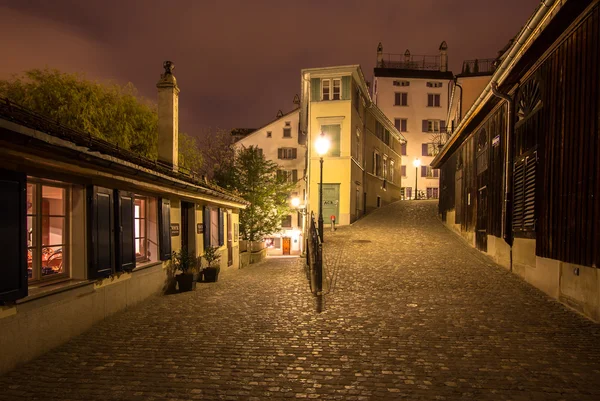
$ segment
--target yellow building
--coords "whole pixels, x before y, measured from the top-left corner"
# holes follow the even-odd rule
[[[323,157],[323,214],[325,223],[330,224],[333,215],[338,225],[348,225],[374,209],[400,199],[401,177],[400,170],[401,162],[400,149],[405,139],[372,101],[360,65],[302,69],[302,87],[300,125],[301,132],[307,135],[307,183],[308,211],[318,214],[319,209],[320,158],[314,147],[315,139],[322,134],[328,138],[331,144],[329,150]]]

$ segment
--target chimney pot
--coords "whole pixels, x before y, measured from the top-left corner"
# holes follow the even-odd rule
[[[158,160],[163,163],[169,165],[174,171],[178,171],[178,96],[180,91],[175,76],[173,75],[174,63],[170,61],[164,61],[163,66],[165,71],[156,85],[158,90]]]

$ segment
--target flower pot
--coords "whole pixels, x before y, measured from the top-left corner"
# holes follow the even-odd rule
[[[193,273],[183,273],[176,276],[175,277],[177,281],[178,285],[178,290],[179,292],[183,292],[192,291],[195,287],[194,277]]]
[[[220,267],[208,267],[203,270],[204,282],[216,282],[218,279],[218,275],[220,271]]]

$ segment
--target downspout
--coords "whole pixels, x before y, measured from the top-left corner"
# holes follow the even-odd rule
[[[513,127],[512,123],[513,105],[513,99],[509,96],[504,94],[499,91],[497,82],[491,82],[491,89],[493,94],[507,102],[506,130],[505,151],[505,169],[504,174],[505,180],[504,185],[505,189],[504,194],[504,199],[502,211],[502,227],[503,237],[505,241],[511,248],[511,258],[510,269],[512,272],[512,247],[513,243],[511,211],[512,212],[511,198],[512,194],[512,176],[513,154],[512,147]]]
[[[454,83],[459,89],[460,87],[460,94],[457,109],[458,107],[458,120],[460,123],[462,116],[462,105],[463,89],[461,85],[459,83],[458,85],[458,80],[456,76],[454,79]]]

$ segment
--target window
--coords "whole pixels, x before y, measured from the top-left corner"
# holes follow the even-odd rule
[[[378,208],[381,207],[381,197],[379,196],[377,196],[377,206]]]
[[[298,181],[297,174],[297,170],[295,169],[293,170],[277,170],[277,176],[278,178],[283,180],[286,182],[296,183]]]
[[[439,149],[436,144],[432,143],[423,143],[422,146],[422,156],[434,156],[438,154]]]
[[[382,168],[381,163],[381,158],[380,154],[376,151],[374,151],[373,154],[373,169],[372,171],[374,175],[380,176]]]
[[[428,99],[427,106],[430,107],[440,107],[440,94],[428,94]]]
[[[397,80],[393,81],[393,86],[409,86],[410,84],[410,82],[408,81],[400,81]]]
[[[262,157],[263,155],[263,149],[261,148],[256,147],[256,151],[259,156]]]
[[[136,197],[134,201],[134,238],[135,252],[137,261],[144,261],[148,260],[147,246],[146,237],[147,229],[146,208],[147,202],[146,198],[140,197]]]
[[[333,85],[332,100],[340,100],[341,98],[341,79],[333,79]]]
[[[387,178],[388,170],[388,159],[386,155],[384,155],[383,158],[383,164],[382,162],[383,170],[383,177],[384,179]]]
[[[405,142],[401,144],[401,148],[400,151],[401,155],[406,156],[407,154],[407,146],[406,142]]]
[[[438,81],[439,82],[427,82],[427,87],[439,88],[443,86],[443,83]]]
[[[297,157],[297,148],[278,148],[278,159],[296,159]]]
[[[271,131],[267,131],[266,136],[267,138],[271,138],[272,137],[272,133]]]
[[[286,138],[290,138],[292,137],[291,133],[291,129],[290,122],[286,122],[285,125],[285,127],[283,129],[283,137]]]
[[[395,93],[394,104],[396,106],[407,106],[407,93],[397,92]]]
[[[328,156],[336,157],[340,157],[341,147],[340,141],[341,139],[341,127],[338,123],[337,125],[322,125],[321,130],[329,139],[331,144],[329,149]]]
[[[439,197],[439,189],[436,187],[427,187],[426,190],[427,199],[438,199]]]
[[[356,143],[355,147],[354,156],[355,160],[360,164],[361,160],[362,149],[361,148],[361,136],[360,131],[357,127],[356,132]]]
[[[219,247],[219,208],[210,208],[210,245],[214,247]]]
[[[281,226],[284,228],[291,228],[292,226],[292,215],[286,215],[282,220]]]
[[[429,132],[427,133],[436,132],[440,132],[440,120],[423,120],[423,132]]]
[[[330,80],[326,79],[323,79],[322,82],[322,100],[330,100]]]
[[[66,187],[53,184],[43,184],[30,181],[27,185],[27,241],[28,279],[33,280],[39,280],[63,276],[68,273],[67,242],[68,236],[67,232],[68,226],[68,191]]]
[[[396,128],[399,132],[407,132],[407,119],[400,118],[396,118],[394,121],[394,124]]]
[[[402,165],[401,168],[401,175],[402,177],[406,177],[407,175],[406,171],[407,167],[406,165]]]
[[[383,141],[386,145],[390,146],[390,139],[391,141],[390,131],[386,129],[385,128],[384,133]]]
[[[394,160],[390,160],[389,173],[389,179],[392,183],[394,180],[394,170],[395,164]]]
[[[271,249],[280,249],[281,247],[281,238],[266,238],[265,240],[265,244],[266,248]]]
[[[360,104],[361,98],[360,93],[360,89],[357,87],[354,93],[354,96],[352,100],[354,104],[356,110],[359,111]]]
[[[421,166],[421,177],[428,178],[438,178],[439,174],[439,170],[431,168],[430,166]]]

